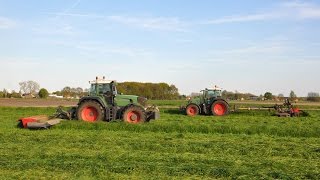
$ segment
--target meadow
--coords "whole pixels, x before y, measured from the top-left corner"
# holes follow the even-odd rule
[[[310,111],[308,117],[280,118],[273,116],[267,111],[238,111],[224,117],[205,116],[187,117],[174,108],[161,108],[161,118],[144,124],[133,125],[124,123],[120,121],[109,122],[89,123],[74,120],[62,122],[48,130],[32,130],[16,128],[16,120],[22,117],[43,114],[51,115],[56,108],[34,107],[0,107],[0,179],[37,179],[41,178],[52,179],[167,179],[320,179],[320,111]],[[167,102],[162,102],[163,107],[171,104]]]

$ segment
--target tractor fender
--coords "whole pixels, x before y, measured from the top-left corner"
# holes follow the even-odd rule
[[[132,104],[129,104],[125,106],[121,107],[121,114],[123,112],[128,108],[132,106],[134,106],[141,107],[145,112],[145,109],[141,106],[136,104],[130,103]]]
[[[79,106],[82,102],[87,101],[89,100],[98,102],[103,108],[107,107],[105,103],[98,97],[91,97],[87,96],[89,97],[84,97],[80,99],[77,105]]]
[[[230,106],[228,102],[223,98],[215,98],[210,105],[210,106],[215,102],[219,100],[223,101],[229,106]]]

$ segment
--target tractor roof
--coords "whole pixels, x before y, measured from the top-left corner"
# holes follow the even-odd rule
[[[219,86],[214,86],[214,88],[212,89],[205,88],[205,89],[201,91],[222,91],[222,88],[218,87]]]
[[[96,78],[96,79],[92,81],[89,81],[90,84],[105,84],[115,82],[115,81],[110,80],[106,80],[104,76],[102,79],[97,77]]]

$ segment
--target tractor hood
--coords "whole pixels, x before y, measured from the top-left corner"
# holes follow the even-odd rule
[[[192,103],[196,104],[200,104],[200,97],[193,97],[195,98],[191,98],[188,102],[188,104]]]
[[[129,104],[136,104],[140,105],[144,107],[146,106],[146,103],[147,99],[143,97],[134,95],[121,95],[117,94],[119,95],[115,96],[115,100],[118,106],[125,106]]]

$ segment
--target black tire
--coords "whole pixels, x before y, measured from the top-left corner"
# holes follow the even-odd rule
[[[197,105],[193,104],[188,104],[190,105],[187,105],[185,112],[188,116],[195,116],[199,114],[199,107]]]
[[[80,120],[91,122],[101,121],[104,120],[105,114],[105,112],[103,108],[98,102],[88,100],[90,101],[85,101],[81,103],[78,107],[76,111],[77,119]]]
[[[138,123],[142,123],[146,122],[146,115],[144,109],[138,106],[130,106],[126,108],[123,113],[122,116],[123,121],[127,123],[134,123],[132,124]]]
[[[229,112],[229,107],[227,103],[225,101],[221,100],[219,100],[215,101],[214,103],[212,103],[211,107],[211,111],[212,115],[219,116],[223,116],[228,114]]]

